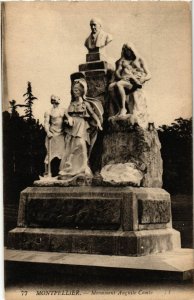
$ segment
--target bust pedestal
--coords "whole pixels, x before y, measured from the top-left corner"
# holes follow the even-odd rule
[[[112,70],[111,72],[112,67],[108,64],[104,55],[99,52],[93,52],[86,54],[86,63],[82,64],[79,65],[79,72],[83,73],[85,77],[87,82],[88,88],[87,96],[89,97],[96,98],[101,101],[103,106],[105,106],[105,99],[107,96],[107,92],[108,82],[111,75],[112,77]]]

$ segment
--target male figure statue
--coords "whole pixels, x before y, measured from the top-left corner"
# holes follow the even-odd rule
[[[61,159],[64,153],[64,142],[63,123],[65,115],[70,124],[72,122],[65,111],[65,109],[60,107],[60,98],[52,94],[51,99],[52,108],[45,112],[44,119],[44,127],[47,135],[46,138],[45,143],[47,150],[47,154],[45,160],[45,175],[51,176],[50,171],[50,167],[48,170],[48,166],[50,166],[51,161],[55,158]]]
[[[91,33],[85,42],[85,46],[88,50],[88,52],[99,52],[99,49],[101,49],[105,47],[106,45],[112,41],[112,36],[102,30],[102,24],[101,20],[97,18],[94,18],[90,20]]]

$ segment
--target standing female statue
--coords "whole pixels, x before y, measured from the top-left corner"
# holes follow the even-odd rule
[[[74,80],[71,91],[72,95],[72,99],[67,111],[68,115],[64,131],[65,131],[65,141],[64,154],[62,158],[60,166],[59,179],[70,181],[76,177],[81,176],[87,177],[87,176],[91,177],[92,173],[88,164],[88,160],[93,146],[96,139],[98,130],[102,130],[102,120],[103,109],[100,101],[86,97],[87,88],[87,84],[84,78]]]

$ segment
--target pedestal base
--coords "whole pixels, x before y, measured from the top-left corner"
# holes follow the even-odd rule
[[[105,254],[112,255],[138,256],[167,251],[180,247],[180,233],[172,229],[171,218],[170,195],[164,190],[157,188],[138,188],[128,187],[122,188],[100,187],[32,187],[25,190],[21,193],[19,210],[17,228],[9,232],[8,241],[8,247],[14,249],[66,252],[71,253]]]
[[[168,251],[170,251],[180,247],[180,236],[179,232],[173,229],[148,230],[133,232],[112,231],[82,230],[76,229],[72,230],[64,229],[48,229],[40,228],[36,229],[32,228],[17,228],[9,232],[8,247],[14,249],[58,252],[75,253],[100,254],[108,255],[131,256],[139,256]]]

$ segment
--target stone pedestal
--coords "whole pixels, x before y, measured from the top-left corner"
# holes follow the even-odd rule
[[[8,247],[14,249],[78,253],[138,256],[173,250],[180,247],[180,233],[172,229],[171,216],[171,208],[170,195],[164,190],[157,188],[136,188],[128,187],[122,188],[100,187],[30,187],[21,192],[17,228],[9,232],[8,243]]]
[[[87,96],[89,97],[96,98],[102,102],[103,106],[105,106],[105,100],[107,92],[108,81],[109,73],[108,68],[109,70],[108,64],[106,61],[106,59],[102,54],[98,52],[93,52],[95,53],[90,53],[86,54],[86,63],[82,64],[79,65],[79,72],[82,72],[85,76],[87,82],[88,88]]]

